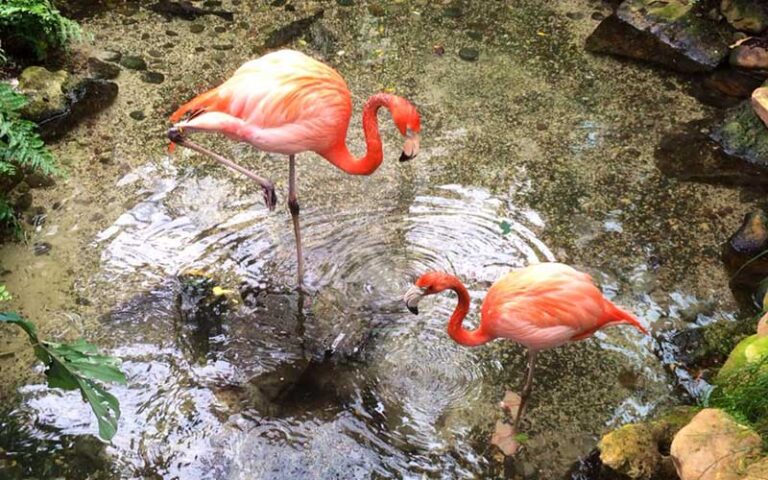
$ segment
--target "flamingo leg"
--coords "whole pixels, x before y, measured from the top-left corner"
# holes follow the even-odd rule
[[[304,268],[299,218],[300,207],[298,201],[296,183],[296,178],[295,155],[289,155],[289,192],[288,205],[292,218],[294,229],[297,253],[298,275],[298,290],[304,292],[303,278],[304,274]]]
[[[524,386],[522,390],[520,404],[514,423],[514,430],[518,432],[519,425],[524,413],[527,402],[531,392],[533,382],[535,362],[537,353],[537,351],[529,349],[528,352],[528,364],[526,377]]]
[[[168,132],[168,136],[170,140],[179,145],[189,148],[202,154],[206,155],[233,170],[243,174],[247,177],[255,181],[262,187],[264,194],[265,204],[270,211],[274,210],[277,202],[277,197],[275,191],[274,184],[268,179],[260,176],[228,159],[189,140],[182,135],[178,128],[173,127]]]

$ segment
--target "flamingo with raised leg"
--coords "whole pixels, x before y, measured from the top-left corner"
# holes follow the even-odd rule
[[[292,217],[296,242],[298,273],[298,288],[304,292],[304,269],[299,218],[295,157],[299,152],[314,151],[345,172],[354,175],[370,175],[379,167],[383,159],[382,141],[379,132],[377,113],[382,106],[388,109],[397,128],[406,139],[399,161],[405,161],[415,157],[419,149],[420,117],[415,107],[406,99],[387,93],[378,93],[369,98],[364,107],[362,120],[367,150],[364,156],[357,158],[347,148],[346,139],[352,108],[351,96],[344,79],[334,69],[297,51],[283,50],[268,54],[244,64],[223,84],[194,98],[174,112],[170,118],[173,125],[167,133],[171,142],[170,151],[178,144],[199,152],[252,179],[262,187],[267,208],[273,210],[277,201],[273,182],[189,140],[186,135],[193,132],[221,133],[234,140],[248,143],[263,151],[289,155],[289,184],[288,205]]]
[[[520,402],[514,423],[514,430],[518,430],[532,386],[536,356],[539,351],[556,347],[569,342],[588,338],[601,328],[623,324],[631,325],[647,335],[646,330],[633,315],[618,307],[602,295],[590,276],[564,264],[551,262],[536,264],[512,271],[494,283],[488,291],[482,304],[480,325],[474,330],[467,330],[462,324],[470,309],[470,296],[462,282],[455,276],[440,272],[429,272],[422,275],[406,293],[404,298],[407,308],[414,314],[418,314],[418,303],[424,296],[431,295],[450,289],[458,294],[458,304],[448,323],[448,335],[459,344],[470,347],[478,346],[499,338],[509,339],[525,346],[528,351],[528,367]]]

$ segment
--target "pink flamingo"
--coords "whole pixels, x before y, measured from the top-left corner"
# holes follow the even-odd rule
[[[450,288],[458,294],[458,304],[449,321],[447,330],[450,337],[459,344],[470,347],[478,346],[498,338],[510,339],[525,346],[528,351],[528,368],[514,427],[517,431],[531,389],[537,352],[589,337],[601,328],[628,323],[647,335],[646,330],[633,315],[621,309],[605,298],[595,285],[590,276],[561,263],[540,263],[510,272],[493,284],[486,295],[481,308],[481,320],[478,328],[470,331],[463,327],[462,322],[470,309],[470,297],[467,290],[457,277],[443,272],[428,272],[421,276],[405,295],[406,306],[414,314],[418,314],[418,303],[424,296],[438,293]]]
[[[273,182],[187,139],[185,135],[195,131],[221,133],[234,140],[246,142],[263,151],[286,154],[289,158],[289,188],[288,205],[293,220],[298,262],[298,288],[303,291],[303,260],[299,219],[299,207],[296,185],[295,155],[309,150],[318,153],[344,172],[355,175],[371,175],[383,161],[382,143],[378,129],[377,112],[381,106],[388,109],[396,126],[405,139],[400,162],[415,157],[419,149],[420,116],[414,106],[403,98],[385,93],[374,94],[364,106],[362,121],[367,151],[361,158],[354,157],[347,148],[346,139],[352,108],[350,93],[343,78],[332,68],[297,51],[281,50],[245,63],[222,85],[198,96],[180,107],[170,118],[173,125],[168,132],[172,152],[174,144],[179,144],[211,157],[224,165],[249,177],[261,186],[268,209],[273,210],[277,201]],[[190,114],[186,120],[180,121],[185,114]]]

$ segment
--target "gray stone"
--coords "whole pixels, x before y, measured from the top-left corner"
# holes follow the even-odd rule
[[[158,84],[162,83],[165,79],[164,74],[157,72],[147,71],[142,74],[141,78],[144,82],[152,84]]]
[[[713,70],[724,60],[728,53],[727,31],[720,25],[704,15],[702,2],[691,2],[683,0],[671,0],[662,2],[649,0],[626,0],[619,7],[615,13],[604,20],[586,41],[586,47],[589,51],[614,54],[663,65],[671,69],[683,72],[701,72]]]
[[[135,56],[127,55],[120,60],[120,64],[124,67],[128,69],[135,70],[144,70],[147,68],[147,64],[143,58],[139,56]]]
[[[114,64],[101,60],[96,57],[90,57],[88,60],[88,67],[91,74],[94,78],[109,80],[116,78],[120,72],[120,67]]]

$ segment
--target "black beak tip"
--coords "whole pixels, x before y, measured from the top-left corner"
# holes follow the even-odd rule
[[[416,306],[411,306],[407,305],[408,310],[413,314],[416,315],[418,315],[418,307]]]
[[[175,127],[172,127],[168,130],[167,135],[169,139],[169,140],[175,143],[181,143],[183,140],[183,136],[179,128]]]
[[[414,156],[406,154],[405,152],[402,152],[400,157],[399,160],[401,162],[405,162],[410,160],[415,157]]]

